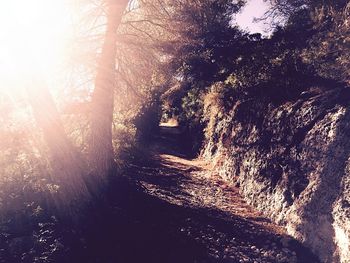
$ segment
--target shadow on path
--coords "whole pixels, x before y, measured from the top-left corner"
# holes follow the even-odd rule
[[[293,239],[285,235],[283,231],[246,204],[239,195],[237,189],[228,186],[220,181],[210,181],[204,178],[205,170],[205,165],[198,160],[190,160],[186,158],[186,149],[183,145],[182,135],[179,129],[175,128],[163,127],[159,136],[144,154],[139,154],[127,170],[127,179],[116,179],[114,187],[110,189],[108,200],[112,200],[92,222],[93,226],[87,225],[86,249],[83,255],[79,255],[76,260],[80,262],[160,263],[248,262],[303,262],[307,263],[318,262],[312,254]]]

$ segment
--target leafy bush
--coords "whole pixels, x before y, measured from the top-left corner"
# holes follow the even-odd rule
[[[350,2],[346,1],[336,1],[330,5],[325,5],[317,6],[313,12],[312,17],[314,21],[314,29],[316,33],[314,35],[310,40],[310,45],[303,53],[303,58],[305,62],[313,67],[320,76],[338,81],[350,83],[350,66],[348,56],[350,49],[350,25],[349,21],[350,9]],[[338,2],[342,2],[337,5],[335,4]]]

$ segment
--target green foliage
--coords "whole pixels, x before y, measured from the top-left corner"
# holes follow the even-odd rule
[[[258,35],[245,34],[231,24],[231,18],[242,6],[243,1],[215,0],[194,1],[190,0],[164,1],[139,1],[145,13],[128,13],[118,34],[126,36],[118,44],[118,71],[113,128],[113,143],[118,164],[122,166],[126,151],[150,139],[157,130],[163,112],[165,120],[174,117],[188,130],[196,149],[200,147],[204,129],[211,132],[215,124],[229,112],[237,101],[248,101],[253,98],[264,100],[269,104],[295,100],[304,91],[318,79],[318,84],[326,79],[336,82],[350,83],[350,68],[348,55],[350,46],[349,1],[341,0],[303,1],[273,0],[279,16],[285,16],[285,26],[276,28],[272,36],[265,39]],[[51,181],[46,146],[35,126],[25,103],[18,101],[14,102],[4,94],[0,94],[0,229],[6,234],[17,227],[19,222],[29,222],[30,226],[19,228],[29,231],[28,235],[36,231],[38,240],[32,238],[30,245],[35,244],[37,259],[29,258],[26,262],[40,262],[41,257],[45,260],[45,251],[60,250],[59,239],[46,237],[44,227],[37,225],[53,221],[49,203],[53,201],[60,186]],[[87,151],[89,125],[88,121],[89,111],[62,113],[66,133],[84,157]],[[91,85],[86,85],[81,95],[70,99],[88,103]],[[79,75],[77,79],[81,80],[85,78]]]
[[[133,121],[134,124],[136,129],[136,135],[135,133],[136,139],[140,142],[149,142],[152,138],[158,131],[161,118],[161,115],[160,104],[157,98],[155,98],[155,99],[147,104],[142,108],[140,110]]]
[[[304,52],[303,57],[306,63],[312,66],[320,76],[338,81],[350,83],[350,66],[348,56],[350,49],[350,26],[349,22],[350,8],[350,2],[346,1],[335,1],[325,5],[320,5],[315,8],[312,13],[312,17],[314,21],[314,29],[316,33],[313,36],[309,41],[310,45]]]
[[[182,114],[181,114],[179,119],[180,123],[188,123],[190,120],[190,125],[194,123],[199,123],[202,115],[202,111],[203,105],[201,91],[199,88],[194,88],[190,90],[189,90],[186,95],[182,98],[181,110]]]
[[[166,110],[168,116],[176,116],[183,125],[200,129],[212,126],[223,116],[231,110],[235,102],[248,100],[254,97],[272,103],[278,104],[282,102],[295,100],[304,91],[313,85],[329,85],[329,81],[349,83],[349,62],[348,58],[349,40],[349,2],[344,0],[334,1],[298,1],[271,1],[274,7],[267,15],[284,16],[285,22],[283,27],[276,27],[272,37],[263,39],[259,34],[250,35],[242,33],[234,27],[230,27],[226,19],[224,23],[206,23],[202,30],[194,31],[193,38],[190,45],[185,45],[173,61],[174,65],[178,65],[173,83],[174,89],[166,99]],[[219,10],[217,16],[222,15]],[[191,31],[196,27],[192,26]]]

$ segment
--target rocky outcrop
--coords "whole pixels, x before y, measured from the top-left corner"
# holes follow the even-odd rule
[[[241,192],[245,199],[275,221],[285,226],[288,232],[313,250],[323,262],[350,262],[350,106],[350,90],[346,88],[337,88],[329,91],[313,89],[303,93],[297,99],[276,105],[260,98],[255,98],[244,101],[238,101],[229,112],[225,113],[213,109],[206,132],[207,138],[202,154],[206,159],[215,160],[215,171],[228,181],[239,185]]]

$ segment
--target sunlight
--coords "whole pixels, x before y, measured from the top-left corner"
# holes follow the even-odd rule
[[[269,28],[269,21],[255,21],[254,19],[263,17],[263,16],[267,11],[269,7],[268,3],[262,0],[249,0],[241,11],[235,18],[236,22],[240,28],[248,32],[253,34],[255,33],[259,33],[265,36],[271,35],[271,28]]]
[[[62,58],[69,34],[69,27],[70,19],[67,4],[61,0],[33,0],[29,1],[21,0],[14,0],[8,1],[4,0],[0,0],[0,91],[10,91],[17,88],[21,88],[26,81],[33,77],[38,77],[46,78],[54,73]]]

